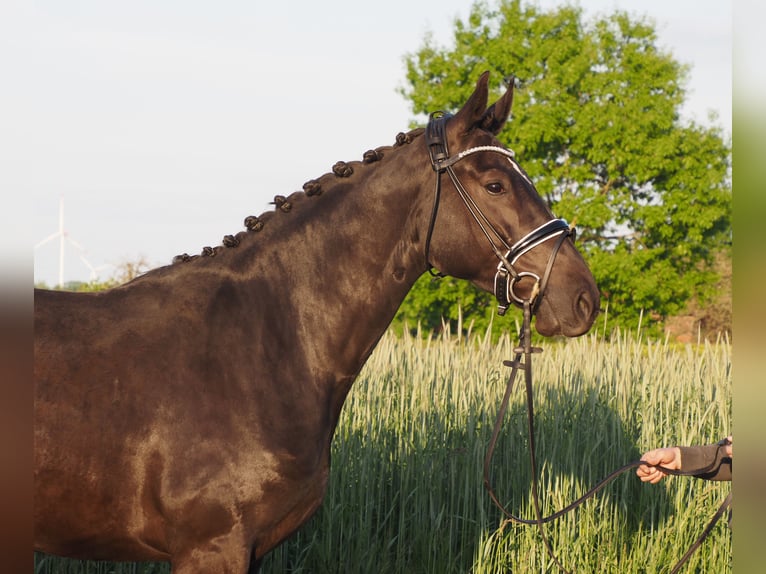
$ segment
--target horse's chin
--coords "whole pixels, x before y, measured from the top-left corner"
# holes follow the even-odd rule
[[[561,321],[553,315],[547,314],[541,314],[536,317],[534,325],[536,331],[541,335],[547,337],[561,336],[570,337],[577,337],[587,333],[590,329],[593,323],[592,321],[577,321],[573,322]]]
[[[536,331],[541,335],[546,337],[550,337],[562,335],[565,335],[564,331],[560,323],[554,319],[552,320],[546,320],[547,318],[538,316],[535,321],[534,326]]]

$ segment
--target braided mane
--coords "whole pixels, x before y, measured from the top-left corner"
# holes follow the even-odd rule
[[[275,196],[271,204],[275,206],[274,211],[264,213],[259,216],[249,215],[244,220],[245,231],[240,231],[233,235],[224,235],[222,244],[214,247],[208,246],[203,247],[200,255],[190,255],[186,253],[175,256],[172,261],[173,264],[184,263],[200,258],[213,257],[227,248],[236,248],[248,234],[260,232],[277,211],[285,213],[290,213],[296,204],[306,198],[319,196],[323,193],[322,182],[331,179],[350,177],[354,172],[354,166],[361,162],[350,162],[338,161],[332,167],[332,172],[306,182],[303,186],[302,191],[297,191],[287,197],[280,195]],[[364,152],[361,164],[366,165],[382,160],[387,151],[410,143],[424,132],[424,128],[417,128],[408,132],[398,132],[393,146],[384,146]]]

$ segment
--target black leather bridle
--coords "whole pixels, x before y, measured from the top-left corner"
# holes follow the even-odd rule
[[[510,522],[538,526],[540,534],[549,555],[562,572],[569,574],[554,552],[542,526],[574,509],[591,497],[624,472],[646,463],[642,461],[633,461],[614,471],[579,498],[563,509],[546,517],[542,516],[539,500],[534,423],[534,408],[532,394],[532,355],[543,351],[531,345],[531,321],[547,284],[557,254],[566,237],[575,237],[575,229],[563,219],[553,219],[539,226],[511,245],[499,233],[466,190],[457,177],[452,166],[464,158],[475,153],[487,152],[498,153],[507,157],[516,171],[528,180],[527,176],[515,162],[515,153],[511,150],[496,146],[481,146],[470,148],[450,157],[447,145],[446,122],[451,116],[443,112],[431,113],[426,132],[426,141],[433,169],[437,172],[434,202],[425,243],[425,257],[430,272],[436,276],[429,258],[431,238],[437,217],[441,191],[441,175],[446,172],[469,212],[485,236],[499,261],[494,280],[494,291],[498,304],[498,314],[503,315],[514,301],[523,308],[523,322],[518,345],[514,350],[514,360],[504,361],[504,365],[512,369],[495,423],[484,461],[484,483],[490,497]],[[522,519],[509,512],[497,497],[490,480],[490,465],[505,416],[516,376],[520,370],[524,372],[527,400],[527,415],[530,463],[532,474],[532,495],[536,519]],[[542,277],[530,271],[518,271],[514,266],[522,255],[554,237],[558,237]],[[677,573],[708,535],[731,503],[731,492],[725,499],[703,532],[671,570],[671,574]],[[516,294],[514,288],[525,276],[535,281],[529,296],[525,298]],[[711,468],[689,471],[679,471],[656,466],[669,474],[680,475],[702,474]]]
[[[541,298],[546,286],[557,254],[565,239],[575,235],[574,227],[569,225],[564,219],[553,219],[539,226],[512,245],[508,244],[505,238],[493,225],[464,187],[452,168],[459,161],[472,154],[485,152],[498,153],[507,157],[516,171],[529,180],[515,161],[515,155],[512,150],[497,146],[480,146],[469,148],[450,157],[446,134],[446,123],[451,116],[444,112],[433,112],[430,117],[425,136],[433,169],[437,173],[434,202],[425,243],[425,254],[430,273],[435,274],[429,258],[431,239],[437,217],[441,191],[441,175],[446,172],[470,214],[485,236],[499,261],[494,278],[494,293],[498,303],[498,314],[503,315],[514,301],[521,306],[528,298],[534,310]],[[531,271],[518,271],[514,266],[520,257],[546,241],[555,237],[559,238],[554,246],[542,277]],[[515,287],[525,276],[535,281],[530,296],[526,299],[515,293]]]

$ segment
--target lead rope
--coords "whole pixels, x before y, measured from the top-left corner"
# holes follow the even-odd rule
[[[545,532],[543,525],[560,517],[574,509],[596,494],[616,478],[628,470],[646,464],[642,461],[632,461],[615,470],[599,482],[582,496],[564,508],[544,518],[540,509],[534,424],[534,403],[533,399],[531,359],[532,354],[542,352],[541,348],[531,346],[531,330],[532,302],[535,298],[534,292],[531,298],[524,301],[522,329],[519,338],[519,345],[514,350],[515,355],[512,361],[503,361],[504,365],[512,369],[496,418],[484,461],[484,484],[491,499],[507,518],[504,523],[510,522],[527,525],[537,525],[548,555],[563,573],[572,574],[562,564],[554,553],[548,537]],[[508,406],[518,370],[524,370],[527,408],[527,427],[529,439],[529,454],[532,477],[532,493],[535,516],[534,520],[521,518],[514,515],[500,502],[490,480],[490,466]],[[705,540],[731,503],[732,496],[731,491],[721,504],[711,520],[700,535],[673,568],[670,574],[676,574]],[[679,476],[686,476],[702,474],[711,470],[715,462],[704,468],[686,471],[665,468],[659,465],[653,465],[669,474]]]
[[[533,353],[542,352],[541,348],[531,346],[531,305],[528,299],[523,305],[523,329],[518,352],[523,352],[524,358],[523,368],[527,396],[529,449],[531,470],[533,474],[532,491],[535,514],[538,530],[548,553],[551,558],[562,572],[569,573],[561,563],[553,551],[551,544],[543,527],[542,514],[540,506],[538,486],[534,424],[534,408],[532,390],[532,372],[531,357]]]

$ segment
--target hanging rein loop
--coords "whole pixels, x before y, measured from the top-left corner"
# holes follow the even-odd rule
[[[446,172],[450,178],[459,196],[486,238],[499,261],[494,279],[494,291],[498,304],[498,314],[503,316],[512,303],[523,304],[524,299],[515,292],[520,281],[526,277],[534,281],[531,299],[534,305],[544,291],[557,253],[566,238],[571,236],[574,240],[574,228],[563,219],[553,219],[535,229],[511,246],[493,225],[464,187],[455,173],[453,167],[459,161],[473,154],[487,152],[498,153],[507,157],[515,169],[526,178],[521,169],[515,162],[515,155],[513,151],[499,146],[479,146],[467,149],[452,156],[449,155],[446,132],[446,122],[451,116],[443,112],[433,112],[430,117],[425,136],[433,169],[437,173],[433,207],[426,237],[425,250],[427,265],[432,275],[437,275],[430,262],[430,245],[439,207],[441,190],[441,175]],[[554,237],[559,237],[542,278],[533,272],[526,271],[520,272],[515,269],[514,265],[520,257],[537,246]]]
[[[543,352],[541,348],[531,346],[531,320],[534,312],[531,301],[527,300],[523,304],[523,321],[518,345],[514,350],[515,355],[513,361],[503,361],[504,365],[512,369],[494,425],[484,462],[484,484],[491,499],[506,517],[506,522],[528,525],[537,525],[548,555],[562,572],[569,574],[568,570],[563,566],[555,554],[543,526],[573,510],[592,497],[620,475],[629,470],[648,463],[641,461],[633,461],[617,469],[600,481],[582,496],[564,508],[544,518],[540,509],[534,423],[534,407],[532,383],[532,354]],[[535,515],[535,519],[523,519],[512,514],[500,501],[490,482],[490,466],[508,406],[515,379],[519,371],[523,371],[524,375],[527,407],[527,430],[529,441],[529,457],[532,476],[531,488]],[[676,574],[707,537],[731,503],[731,493],[729,493],[701,534],[671,570],[671,574]],[[712,470],[716,461],[704,468],[687,471],[682,471],[655,465],[668,474],[682,476],[703,474]]]

